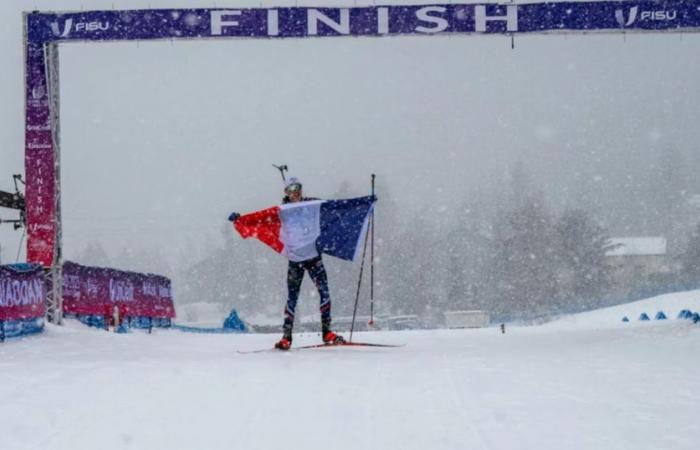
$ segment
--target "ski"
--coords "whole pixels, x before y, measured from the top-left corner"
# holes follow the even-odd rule
[[[340,344],[331,344],[330,346],[354,346],[375,347],[380,347],[393,348],[404,347],[406,344],[383,344],[379,343],[359,342],[351,341],[353,342],[344,342]]]
[[[406,344],[383,344],[379,343],[359,342],[351,341],[353,342],[349,342],[345,342],[337,343],[306,345],[306,346],[293,347],[289,350],[297,350],[318,348],[341,347],[347,346],[366,347],[382,347],[391,348],[402,347]]]
[[[335,344],[315,344],[313,345],[308,345],[302,346],[292,347],[287,350],[283,350],[273,347],[268,348],[251,350],[247,351],[243,350],[238,350],[237,353],[242,354],[260,353],[271,352],[287,352],[296,350],[316,348],[331,346]]]
[[[245,351],[240,350],[236,353],[243,354],[247,354],[269,352],[282,352],[312,349],[339,347],[371,347],[394,348],[402,347],[406,344],[384,344],[378,343],[358,342],[329,343],[314,344],[292,347],[288,350],[280,350],[274,347],[270,348],[261,349]]]

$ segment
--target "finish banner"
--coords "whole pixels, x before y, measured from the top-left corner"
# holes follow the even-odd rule
[[[687,30],[700,28],[700,13],[696,1],[686,0],[664,1],[613,1],[557,2],[510,4],[458,4],[404,5],[353,7],[320,7],[134,10],[124,11],[93,11],[69,13],[33,13],[28,16],[28,35],[30,41],[37,42],[84,40],[129,40],[228,37],[270,37],[279,38],[325,36],[370,36],[451,33],[522,33],[645,30]]]
[[[164,276],[123,271],[114,269],[89,267],[66,261],[63,265],[63,306],[65,314],[111,316],[114,306],[118,306],[121,316],[161,318],[175,318],[175,312],[171,290],[171,281]]]
[[[0,321],[24,320],[45,316],[45,295],[46,294],[43,269],[39,265],[18,264],[20,265],[0,266]]]

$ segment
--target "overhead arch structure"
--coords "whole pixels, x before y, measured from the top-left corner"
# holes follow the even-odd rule
[[[353,36],[380,37],[411,35],[535,34],[568,33],[693,32],[700,30],[700,4],[694,0],[671,0],[667,1],[609,1],[506,4],[450,4],[349,7],[233,8],[58,12],[29,12],[24,14],[25,78],[25,151],[27,246],[27,261],[43,264],[52,283],[47,308],[49,321],[60,324],[62,315],[62,278],[59,89],[59,46],[63,43],[86,41],[118,41],[178,39],[303,38]]]

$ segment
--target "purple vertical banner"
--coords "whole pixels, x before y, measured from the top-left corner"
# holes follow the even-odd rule
[[[25,172],[26,182],[27,258],[28,262],[40,264],[47,267],[52,265],[56,230],[54,219],[55,199],[55,181],[54,152],[51,123],[49,90],[47,77],[45,43],[28,42],[26,48],[25,87],[26,114],[25,123]]]

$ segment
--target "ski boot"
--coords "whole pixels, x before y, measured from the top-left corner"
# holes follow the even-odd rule
[[[275,342],[274,348],[281,350],[288,350],[291,348],[292,340],[291,336],[283,336],[281,340],[276,343]]]
[[[345,343],[345,341],[343,337],[337,334],[330,330],[329,330],[322,332],[322,338],[324,343],[330,345],[336,345]]]

